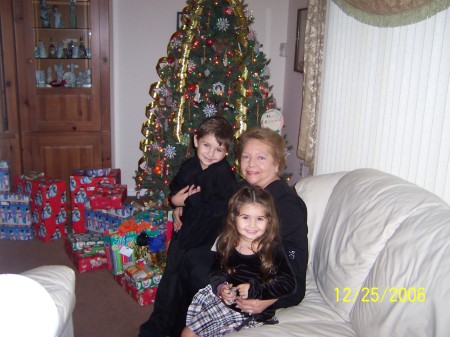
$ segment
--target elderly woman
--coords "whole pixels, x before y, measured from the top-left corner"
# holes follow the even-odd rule
[[[245,180],[242,184],[248,183],[267,190],[273,197],[280,223],[280,232],[283,242],[283,246],[296,278],[297,287],[295,293],[287,297],[276,300],[259,300],[255,299],[237,300],[237,305],[242,311],[256,314],[271,306],[276,309],[297,305],[305,296],[305,281],[308,257],[307,220],[307,209],[305,203],[295,192],[280,176],[285,165],[285,142],[280,135],[266,128],[256,128],[247,131],[242,134],[237,145],[236,156],[239,161],[241,173]],[[190,252],[186,256],[179,276],[185,290],[183,298],[179,298],[179,311],[172,313],[170,318],[166,317],[160,320],[159,325],[144,323],[141,327],[140,337],[149,336],[179,336],[185,324],[186,312],[192,298],[198,290],[209,284],[209,273],[213,258],[213,252],[209,250],[197,249]],[[180,223],[180,210],[176,210],[174,216],[176,222]]]

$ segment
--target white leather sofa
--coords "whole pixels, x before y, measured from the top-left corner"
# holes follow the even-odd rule
[[[75,305],[75,272],[67,266],[51,265],[53,266],[43,266],[18,274],[0,274],[0,336],[15,337],[74,337],[72,314]]]
[[[253,336],[257,337],[290,336],[362,336],[366,337],[395,336],[403,337],[450,336],[450,206],[436,196],[399,178],[371,169],[360,169],[353,171],[310,177],[301,180],[294,186],[307,205],[309,234],[310,256],[307,277],[307,291],[304,300],[298,306],[276,311],[280,324],[242,330],[228,336]]]

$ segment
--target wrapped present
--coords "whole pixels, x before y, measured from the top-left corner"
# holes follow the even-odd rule
[[[3,225],[27,226],[31,226],[30,198],[26,195],[17,193],[4,192],[0,192],[0,224]]]
[[[133,232],[125,233],[121,233],[110,230],[106,230],[103,237],[108,266],[108,268],[114,275],[123,274],[123,264],[135,260],[133,249],[136,241],[137,234]]]
[[[92,209],[119,209],[123,207],[123,203],[127,196],[127,185],[111,184],[99,184],[95,189],[94,193],[90,197],[90,205]]]
[[[13,176],[13,190],[21,194],[31,195],[32,191],[32,181],[37,179],[39,178],[43,178],[45,177],[44,172],[32,171],[27,171],[22,174],[23,175],[17,176]]]
[[[68,223],[66,207],[67,207],[66,186],[65,181],[54,179],[47,177],[42,177],[31,181],[31,193],[30,197],[31,219],[36,232],[36,236],[45,242],[67,236],[67,223]]]
[[[28,240],[35,237],[35,232],[31,223],[30,200],[29,196],[23,194],[8,192],[0,192],[0,239],[15,240]]]
[[[4,160],[0,160],[0,192],[9,192],[11,188],[10,183],[10,177],[9,166],[8,162]]]
[[[73,250],[82,250],[86,248],[90,248],[99,247],[104,249],[103,235],[98,233],[70,233],[65,240],[66,248],[70,254]]]
[[[105,269],[108,267],[105,253],[104,249],[100,251],[96,250],[84,249],[86,250],[77,250],[73,251],[71,257],[78,271],[81,273],[88,271],[92,271],[101,269]],[[97,253],[93,253],[94,250]]]
[[[4,225],[0,224],[0,240],[30,240],[34,238],[35,238],[35,231],[33,227],[33,226]]]
[[[96,186],[102,183],[107,184],[120,184],[121,177],[121,173],[120,169],[103,168],[101,169],[73,170],[70,179],[70,201],[72,213],[72,227],[75,233],[82,233],[86,232],[85,221],[85,204],[89,199],[90,197],[95,191]]]
[[[146,289],[158,285],[160,281],[162,276],[163,270],[157,266],[148,264],[144,259],[140,259],[135,261],[129,262],[123,265],[125,280],[132,286],[138,290]]]
[[[140,305],[143,306],[154,303],[156,295],[157,290],[157,286],[152,286],[148,288],[141,290],[136,289],[135,287],[128,282],[124,274],[117,275],[113,275],[119,285]]]
[[[95,270],[107,268],[107,262],[105,249],[102,235],[97,233],[73,233],[68,235],[65,241],[65,245],[67,253],[74,263],[80,273]]]
[[[85,205],[84,215],[85,221],[85,228],[89,231],[93,232],[102,233],[107,230],[111,230],[116,231],[123,221],[133,216],[138,210],[130,204],[124,204],[123,208],[117,209],[105,210],[95,210],[91,209],[89,200]]]
[[[136,261],[136,252],[135,247],[137,238],[140,232],[144,230],[151,232],[154,231],[150,236],[163,236],[165,232],[165,224],[167,221],[166,212],[162,210],[147,210],[147,211],[135,214],[131,217],[124,220],[116,231],[111,229],[104,232],[103,240],[104,240],[109,269],[116,275],[123,273],[123,264],[132,261]]]

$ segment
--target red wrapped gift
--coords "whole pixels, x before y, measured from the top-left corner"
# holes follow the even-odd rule
[[[95,188],[95,192],[90,196],[90,205],[92,209],[119,209],[123,207],[123,203],[127,196],[127,185],[109,184],[100,184]]]
[[[157,289],[157,287],[152,287],[142,290],[138,290],[127,281],[129,280],[125,280],[125,288],[126,290],[131,296],[139,305],[144,306],[149,304],[154,303],[156,295]]]
[[[138,290],[131,284],[126,279],[124,274],[120,274],[118,275],[114,275],[114,277],[117,282],[139,305],[144,306],[149,304],[154,303],[157,291],[157,287],[155,286],[142,290]]]
[[[13,180],[12,185],[14,191],[21,194],[31,195],[32,183],[33,180],[44,177],[44,172],[28,171],[24,173],[20,176],[13,176]]]
[[[88,250],[84,250],[80,251],[76,250],[72,252],[72,259],[78,270],[81,273],[88,271],[103,269],[107,269],[107,261],[106,256],[104,251],[93,254]]]
[[[72,213],[72,227],[75,233],[86,233],[84,207],[85,202],[89,200],[90,196],[95,192],[95,187],[101,183],[119,184],[121,179],[121,173],[120,169],[91,169],[89,170],[75,170],[70,178],[70,198]]]
[[[42,177],[31,181],[30,207],[31,211],[31,220],[36,232],[36,236],[46,242],[50,240],[58,239],[67,235],[66,189],[66,183],[64,181],[47,177]]]
[[[56,225],[56,224],[52,225],[36,224],[32,223],[33,226],[35,231],[36,237],[40,239],[45,242],[47,242],[51,240],[56,240],[60,238],[68,236],[67,235],[67,224]]]

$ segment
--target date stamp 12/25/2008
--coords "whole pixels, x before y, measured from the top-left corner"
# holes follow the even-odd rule
[[[423,303],[426,299],[425,287],[386,287],[382,288],[374,287],[361,287],[353,289],[349,287],[345,287],[343,288],[335,288],[336,302],[354,303],[358,300],[364,303],[381,303],[384,301],[388,301],[392,303],[400,302],[403,303],[407,302],[412,303],[416,302]]]

